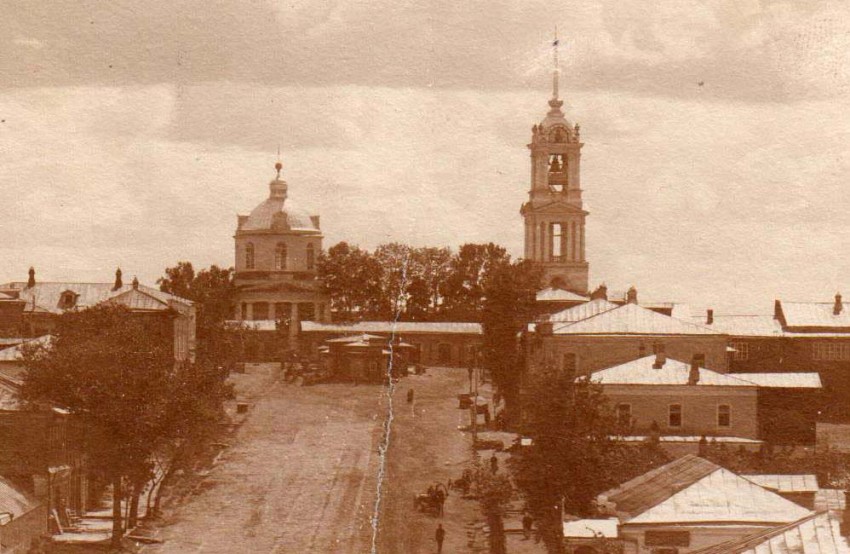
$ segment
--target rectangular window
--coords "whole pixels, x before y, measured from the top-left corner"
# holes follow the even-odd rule
[[[734,350],[733,355],[733,360],[744,361],[749,359],[749,343],[741,341],[734,341],[730,343],[731,348]]]
[[[682,426],[682,408],[681,404],[670,404],[668,410],[668,426],[672,428],[678,428]]]
[[[267,320],[269,317],[269,303],[265,302],[257,302],[253,304],[253,320]]]
[[[850,361],[850,342],[836,341],[823,341],[813,343],[812,359],[819,361]]]
[[[577,370],[577,355],[574,353],[564,353],[562,359],[562,369],[565,375],[570,376],[576,374]]]
[[[617,405],[616,409],[616,413],[617,421],[618,425],[622,427],[630,427],[632,419],[631,416],[631,404],[622,403]]]
[[[731,427],[731,407],[728,405],[719,405],[717,409],[717,423],[718,427]]]

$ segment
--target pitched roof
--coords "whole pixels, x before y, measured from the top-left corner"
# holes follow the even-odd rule
[[[691,552],[693,554],[850,554],[850,547],[847,542],[841,535],[839,521],[830,517],[825,513],[816,513],[805,516],[794,522],[752,535],[743,539],[728,541],[717,545]]]
[[[609,334],[672,335],[720,335],[720,333],[706,327],[672,317],[661,314],[635,304],[626,304],[617,308],[603,312],[575,323],[567,323],[555,326],[552,333],[561,335],[576,334]]]
[[[45,335],[40,337],[32,339],[27,339],[19,343],[9,347],[0,349],[0,362],[14,362],[19,360],[21,356],[24,347],[29,344],[47,344],[51,339],[50,335]]]
[[[594,372],[589,376],[591,381],[605,385],[688,385],[691,364],[668,358],[660,369],[653,368],[657,356],[651,355],[622,364]],[[724,374],[704,368],[699,368],[699,380],[695,385],[702,386],[721,386],[756,387],[754,383],[738,378],[738,375]]]
[[[10,513],[16,518],[21,516],[39,506],[39,501],[33,497],[19,489],[11,482],[0,476],[0,513],[6,512]]]
[[[618,535],[619,522],[617,518],[608,518],[606,519],[581,519],[563,522],[563,533],[564,537],[573,538],[597,538],[601,537],[610,538],[616,538]]]
[[[837,315],[833,314],[835,302],[781,302],[781,309],[787,327],[818,328],[841,328],[850,332],[850,303],[842,303],[842,311]]]
[[[555,301],[588,302],[588,297],[571,292],[563,289],[549,287],[541,290],[536,293],[536,299],[538,302]]]
[[[736,378],[754,383],[760,387],[767,388],[823,388],[819,373],[806,373],[778,372],[776,373],[737,373],[733,374]]]
[[[792,522],[808,515],[810,511],[785,498],[723,468],[718,468],[680,490],[668,498],[629,520],[629,524],[703,523],[726,524],[740,523],[775,524]]]
[[[840,489],[832,489],[822,488],[815,493],[814,506],[817,511],[827,511],[834,516],[841,517],[846,507],[846,495],[844,490]]]
[[[76,295],[75,307],[83,309],[111,300],[123,303],[134,309],[133,304],[139,305],[141,309],[166,309],[171,301],[191,306],[191,301],[140,284],[135,291],[132,285],[124,285],[116,290],[113,283],[38,282],[32,287],[27,287],[25,282],[13,282],[0,285],[0,289],[18,290],[20,299],[26,301],[25,312],[36,312],[61,313],[60,300],[63,293],[69,290]]]
[[[301,332],[354,333],[414,334],[419,333],[454,334],[472,334],[479,335],[483,333],[481,324],[468,322],[406,322],[384,321],[367,321],[349,324],[328,324],[309,321],[305,321],[301,323]]]
[[[731,336],[741,336],[764,337],[782,336],[783,334],[781,323],[771,315],[714,315],[712,324],[706,324],[706,316],[693,317],[691,321]]]
[[[590,301],[555,313],[549,316],[549,321],[556,322],[576,322],[598,314],[607,311],[618,308],[618,305],[603,299],[595,299]]]
[[[809,492],[813,493],[819,490],[817,478],[815,474],[753,474],[743,475],[740,476],[767,489],[783,493]]]
[[[597,499],[601,505],[611,503],[618,514],[622,514],[628,518],[636,516],[661,503],[683,489],[720,468],[715,464],[702,458],[692,455],[686,455],[637,477],[599,495]]]

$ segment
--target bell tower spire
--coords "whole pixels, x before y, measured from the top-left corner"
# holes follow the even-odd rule
[[[553,93],[552,100],[559,100],[559,76],[560,72],[559,61],[559,41],[557,27],[556,25],[553,43]]]
[[[583,209],[580,164],[582,144],[579,133],[579,126],[570,124],[561,108],[564,102],[560,98],[559,35],[556,27],[552,45],[553,72],[552,77],[552,96],[548,103],[550,109],[543,120],[532,127],[532,139],[528,147],[531,152],[531,183],[528,200],[520,209],[525,221],[525,259],[532,260],[543,269],[546,286],[565,289],[581,294],[587,294],[589,266],[585,256],[585,218],[588,213]]]

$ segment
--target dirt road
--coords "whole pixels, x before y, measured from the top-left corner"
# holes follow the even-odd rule
[[[234,445],[225,452],[200,486],[195,496],[170,514],[160,534],[165,544],[148,548],[146,552],[177,553],[203,552],[298,553],[308,552],[349,553],[369,552],[372,534],[371,517],[374,504],[378,458],[377,450],[383,416],[382,388],[375,386],[326,385],[303,387],[274,383],[252,408],[249,416],[234,438]]]
[[[259,392],[247,418],[209,474],[185,503],[168,511],[159,536],[165,543],[144,549],[146,553],[370,553],[372,549],[372,521],[380,464],[379,448],[387,407],[386,388],[376,385],[325,384],[307,387],[273,383]],[[447,532],[444,552],[469,552],[471,526],[481,522],[477,502],[450,495],[442,519],[420,513],[413,509],[413,496],[433,483],[459,477],[470,458],[470,436],[457,430],[458,424],[467,422],[468,413],[457,409],[456,394],[468,385],[465,369],[430,369],[427,375],[406,377],[397,384],[394,400],[394,416],[382,487],[377,554],[436,553],[434,530],[441,521]],[[411,386],[415,391],[415,404],[407,404],[406,393]]]

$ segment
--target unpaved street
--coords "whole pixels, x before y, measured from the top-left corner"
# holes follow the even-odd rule
[[[167,510],[159,537],[165,544],[146,547],[145,552],[168,553],[225,553],[234,552],[271,553],[370,553],[372,546],[372,520],[380,463],[378,449],[387,408],[386,388],[376,385],[323,384],[305,387],[276,383],[261,388],[247,418],[209,474],[183,504]],[[398,383],[394,400],[393,426],[385,470],[376,553],[436,553],[433,535],[438,522],[447,529],[445,553],[468,551],[470,525],[480,518],[476,502],[450,495],[443,518],[418,513],[413,506],[413,496],[435,483],[459,477],[471,457],[470,438],[456,428],[469,420],[466,412],[458,410],[456,395],[468,386],[465,369],[430,369],[427,375],[406,377]],[[415,389],[415,402],[408,405],[405,394],[410,387]]]
[[[146,552],[179,553],[202,552],[300,553],[305,552],[352,553],[369,552],[372,532],[370,520],[374,503],[378,460],[377,447],[380,437],[385,402],[382,398],[383,390],[377,386],[324,385],[303,388],[274,382],[258,400],[233,442],[199,487],[196,495],[169,515],[160,536],[165,544],[148,548]]]

